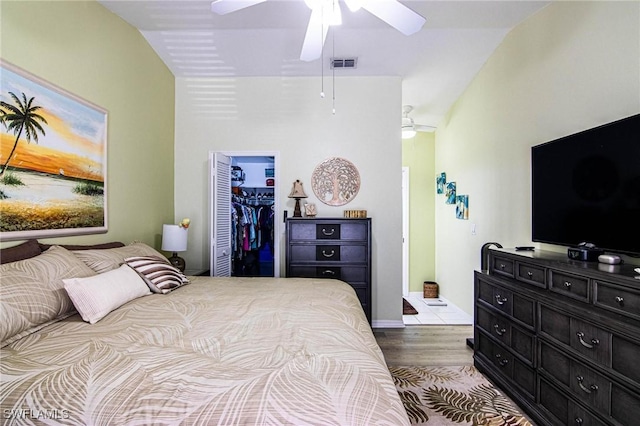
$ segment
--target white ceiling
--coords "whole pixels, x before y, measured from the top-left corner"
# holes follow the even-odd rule
[[[103,5],[139,30],[176,77],[265,76],[331,76],[330,57],[358,57],[357,69],[335,71],[335,76],[399,76],[403,78],[402,103],[415,106],[411,115],[418,124],[436,126],[509,31],[550,2],[515,0],[506,1],[400,0],[403,4],[425,17],[427,22],[420,31],[410,36],[404,35],[364,10],[353,13],[341,2],[343,21],[341,27],[332,27],[325,43],[324,60],[305,62],[298,60],[311,11],[302,0],[271,0],[222,16],[211,13],[209,0],[97,0]]]

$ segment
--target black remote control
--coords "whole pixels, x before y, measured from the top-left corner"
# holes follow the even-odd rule
[[[534,251],[535,247],[531,246],[516,246],[515,249],[517,251]]]

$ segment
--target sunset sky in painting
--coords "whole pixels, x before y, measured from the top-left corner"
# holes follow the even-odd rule
[[[12,159],[10,166],[22,167],[50,173],[61,169],[65,170],[65,175],[88,178],[93,180],[104,181],[106,153],[106,113],[71,95],[63,95],[45,85],[27,79],[9,69],[3,63],[1,72],[0,97],[6,103],[16,105],[8,92],[12,92],[21,99],[23,91],[28,99],[34,97],[33,105],[42,106],[37,112],[47,120],[47,124],[40,123],[46,131],[45,135],[38,134],[38,146],[32,141],[27,148],[27,140],[21,137],[16,159]],[[15,142],[15,135],[8,132],[3,124],[0,128],[1,157],[0,161],[3,165]]]

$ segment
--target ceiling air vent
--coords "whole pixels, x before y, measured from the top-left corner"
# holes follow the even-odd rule
[[[332,58],[331,61],[331,68],[334,69],[352,69],[357,68],[357,58]]]

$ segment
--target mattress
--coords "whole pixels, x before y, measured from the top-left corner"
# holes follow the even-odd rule
[[[408,420],[380,350],[353,289],[341,281],[324,279],[191,277],[191,283],[166,294],[153,294],[130,301],[94,324],[85,323],[77,314],[49,325],[0,349],[1,383],[0,396],[3,424],[80,424],[103,425],[193,424],[246,425],[284,424],[301,425],[409,425]]]

